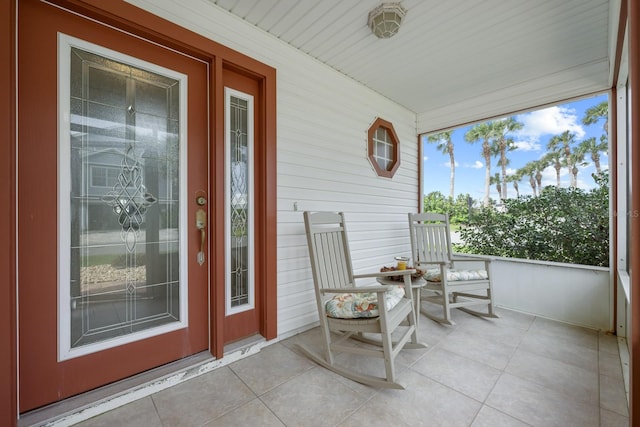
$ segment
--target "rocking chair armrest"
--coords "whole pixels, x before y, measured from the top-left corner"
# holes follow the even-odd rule
[[[386,292],[392,289],[393,287],[389,285],[370,285],[372,286],[354,287],[332,288],[324,288],[320,289],[321,294],[330,293],[357,293],[380,292]]]
[[[431,265],[445,266],[449,264],[449,262],[447,261],[419,261],[415,263],[417,267]]]
[[[381,277],[397,276],[404,275],[411,275],[416,273],[416,269],[408,269],[404,270],[399,270],[387,271],[383,272],[369,273],[354,275],[354,279],[357,278]]]

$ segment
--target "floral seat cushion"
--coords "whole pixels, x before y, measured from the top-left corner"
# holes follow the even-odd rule
[[[370,318],[379,316],[377,294],[374,292],[356,293],[340,294],[327,301],[325,306],[327,316],[335,318],[349,319],[354,318]],[[387,310],[392,310],[405,295],[404,286],[400,285],[394,285],[392,289],[386,292],[385,303]]]
[[[486,270],[482,269],[476,270],[462,270],[450,269],[446,271],[447,275],[447,282],[457,281],[480,280],[484,280],[488,279],[488,275]],[[428,269],[423,277],[428,281],[433,282],[440,282],[442,281],[440,269]]]

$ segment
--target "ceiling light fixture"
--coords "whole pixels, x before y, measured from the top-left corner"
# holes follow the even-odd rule
[[[374,34],[379,38],[389,38],[395,35],[399,29],[402,21],[406,14],[406,9],[403,8],[400,3],[382,3],[377,7],[370,11],[368,18],[368,24]]]

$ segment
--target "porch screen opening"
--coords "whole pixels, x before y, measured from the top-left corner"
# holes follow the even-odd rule
[[[186,151],[181,147],[185,97],[186,76],[135,59],[70,37],[61,37],[61,63],[66,59],[66,81],[60,76],[61,111],[68,111],[69,122],[60,135],[60,267],[61,359],[73,357],[176,329],[185,325],[186,310],[183,286],[185,280],[181,250],[181,212],[182,164]]]
[[[226,253],[226,313],[231,314],[252,309],[254,305],[254,265],[253,197],[253,98],[249,95],[227,88],[225,97],[226,101],[225,115],[226,143],[225,151],[226,159]]]

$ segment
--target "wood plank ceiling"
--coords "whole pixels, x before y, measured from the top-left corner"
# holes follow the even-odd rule
[[[619,0],[407,0],[400,3],[408,11],[399,33],[391,39],[377,39],[367,27],[368,12],[380,4],[379,0],[210,0],[221,8],[243,19],[417,113],[420,132],[448,125],[446,115],[462,111],[455,120],[478,120],[606,90],[612,86],[611,65],[616,42],[617,22],[610,16],[616,16]]]

